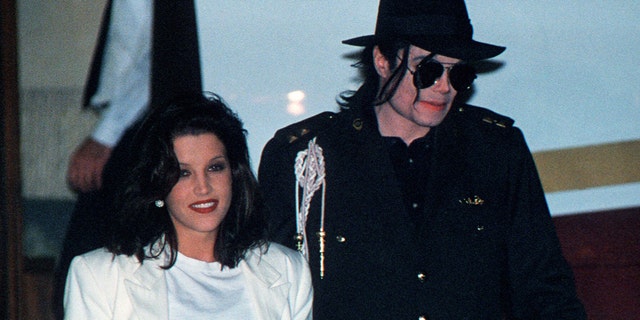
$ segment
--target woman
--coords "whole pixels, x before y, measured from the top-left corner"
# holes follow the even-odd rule
[[[149,115],[138,134],[136,156],[129,175],[116,197],[113,221],[107,246],[75,258],[71,265],[66,286],[64,303],[66,319],[183,319],[209,318],[230,319],[311,319],[312,295],[311,279],[306,261],[299,253],[279,245],[267,243],[266,219],[259,207],[261,203],[256,180],[250,166],[246,137],[241,121],[217,96],[207,97],[197,95],[180,99]]]

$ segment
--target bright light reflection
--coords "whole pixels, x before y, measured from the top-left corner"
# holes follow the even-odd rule
[[[297,116],[301,115],[301,114],[305,113],[305,105],[301,102],[305,99],[305,94],[302,90],[297,90],[288,93],[287,96],[288,101],[287,108],[287,112],[292,115]]]

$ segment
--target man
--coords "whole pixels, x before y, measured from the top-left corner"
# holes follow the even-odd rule
[[[521,132],[510,119],[485,109],[464,104],[460,99],[476,77],[471,63],[497,56],[506,48],[474,41],[464,1],[380,0],[375,35],[348,39],[344,43],[363,47],[360,64],[365,79],[358,91],[343,93],[340,113],[326,112],[280,130],[265,147],[260,164],[259,177],[271,216],[274,239],[299,250],[308,258],[314,279],[314,319],[586,319],[585,312],[576,295],[571,271],[562,255],[533,160]]]
[[[109,159],[113,150],[126,131],[144,112],[149,100],[150,90],[152,1],[143,1],[117,0],[107,2],[100,38],[85,91],[83,106],[100,110],[101,116],[91,135],[81,143],[71,156],[68,171],[69,186],[75,191],[85,193],[99,190],[102,186],[102,170]]]

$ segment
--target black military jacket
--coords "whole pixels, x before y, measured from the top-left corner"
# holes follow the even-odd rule
[[[363,114],[352,111],[326,112],[278,131],[264,148],[259,169],[259,179],[271,217],[274,240],[295,248],[295,187],[294,161],[299,151],[306,149],[310,140],[315,138],[324,156],[326,175],[326,192],[323,198],[318,191],[313,197],[307,223],[309,257],[315,292],[314,319],[585,319],[584,310],[576,297],[571,271],[563,257],[532,157],[520,130],[512,126],[513,120],[481,108],[465,105],[451,111],[441,125],[434,129],[425,209],[420,216],[411,216],[404,205],[401,190],[372,112]],[[325,208],[324,278],[320,277],[319,241],[315,234],[320,228],[320,212],[323,201]]]

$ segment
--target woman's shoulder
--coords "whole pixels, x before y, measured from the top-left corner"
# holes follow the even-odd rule
[[[292,266],[297,268],[307,263],[306,261],[300,252],[274,242],[269,243],[252,249],[247,258],[248,262],[255,259],[259,260],[263,260],[275,266]]]
[[[116,255],[104,248],[99,248],[75,257],[72,261],[72,269],[74,265],[82,265],[90,269],[94,272],[100,274],[107,274],[111,272],[115,269],[125,270],[128,269],[135,269],[141,265],[135,256],[120,255]]]
[[[281,244],[273,242],[271,242],[267,245],[269,246],[267,252],[272,252],[272,254],[279,255],[287,256],[288,257],[292,257],[296,259],[302,258],[302,254],[298,251],[292,249]]]
[[[310,285],[311,279],[308,263],[304,256],[299,252],[276,243],[271,243],[252,249],[247,255],[241,264],[249,274],[253,275],[270,285],[285,279],[290,282],[299,285]]]
[[[105,248],[99,248],[75,257],[72,261],[81,261],[87,264],[92,265],[103,265],[112,263],[115,259],[114,254],[109,251]]]

